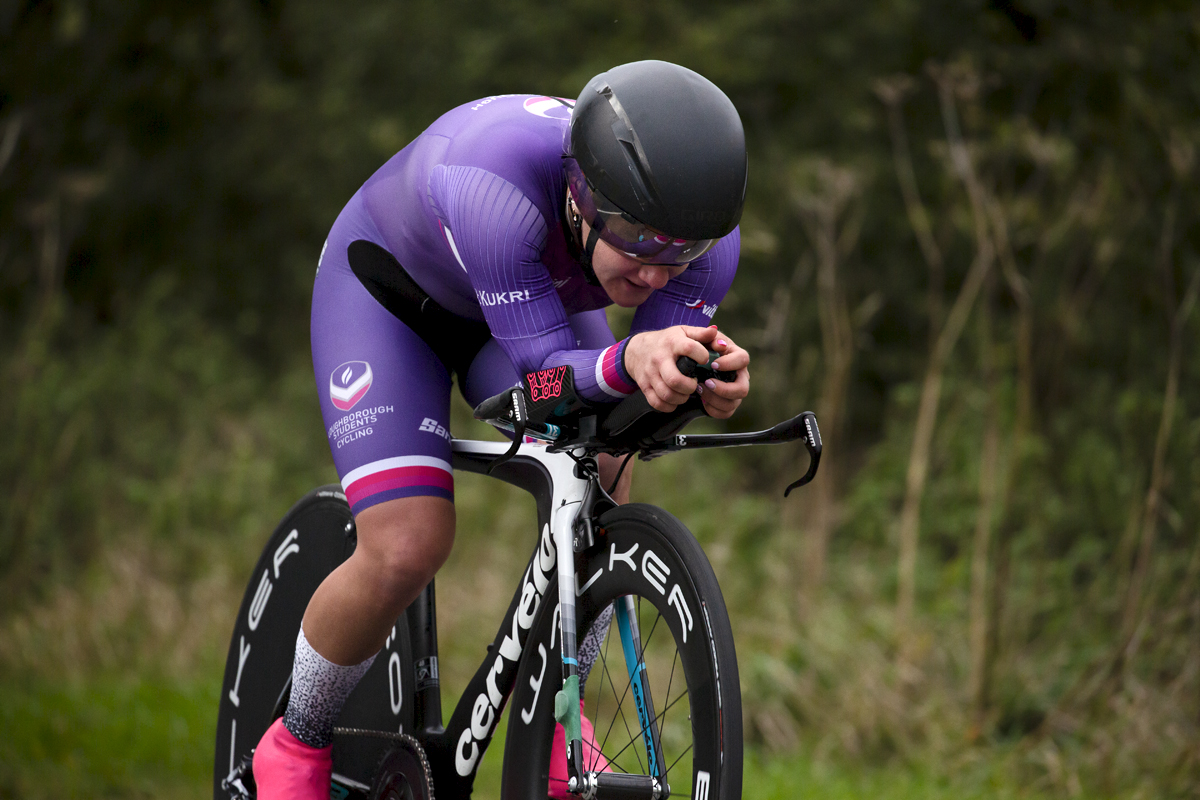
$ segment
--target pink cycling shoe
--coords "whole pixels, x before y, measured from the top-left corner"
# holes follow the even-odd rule
[[[252,767],[259,800],[328,800],[330,796],[332,769],[332,746],[315,748],[301,742],[288,731],[280,717],[269,727],[255,750]]]
[[[550,759],[548,797],[554,800],[576,800],[576,796],[569,793],[567,789],[568,774],[566,756],[565,730],[562,725],[556,724]],[[581,737],[583,744],[583,761],[585,771],[612,772],[611,767],[596,743],[593,724],[583,713],[583,701],[580,705],[581,717]]]

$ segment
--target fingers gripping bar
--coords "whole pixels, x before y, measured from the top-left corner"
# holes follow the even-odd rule
[[[655,411],[640,389],[620,403],[607,417],[600,431],[607,436],[619,435],[644,416]],[[736,371],[714,370],[711,365],[720,355],[710,349],[708,362],[702,365],[688,356],[682,356],[676,361],[676,366],[680,373],[687,377],[696,379],[700,384],[709,379],[715,379],[724,382],[732,382],[736,380]]]
[[[806,411],[767,430],[744,433],[683,435],[678,433],[687,422],[706,413],[699,396],[694,396],[671,412],[659,412],[652,408],[640,390],[619,403],[605,415],[603,410],[588,406],[574,395],[571,368],[565,367],[550,391],[532,393],[530,386],[513,388],[483,402],[475,410],[475,417],[514,433],[513,446],[491,464],[493,469],[517,453],[523,434],[527,433],[549,443],[552,449],[591,448],[593,452],[621,454],[636,453],[644,460],[680,450],[787,443],[799,440],[804,443],[809,456],[808,468],[803,476],[786,487],[784,495],[812,481],[818,470],[822,449],[822,441],[815,413]],[[700,364],[686,356],[678,358],[677,367],[682,374],[700,381],[713,379],[730,382],[736,379],[736,371],[713,370],[711,365],[718,355],[710,350],[708,364]]]

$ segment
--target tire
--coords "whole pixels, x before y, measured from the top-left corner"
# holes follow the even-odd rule
[[[578,585],[586,587],[577,599],[577,625],[581,636],[613,601],[627,595],[634,596],[655,715],[658,724],[671,797],[695,800],[740,800],[742,767],[742,724],[739,679],[732,631],[719,586],[704,552],[686,527],[670,514],[652,506],[631,503],[608,512],[599,521],[604,533],[593,548],[576,559]],[[504,756],[502,797],[506,800],[542,800],[547,796],[554,699],[561,684],[556,595],[540,607],[513,694]],[[645,773],[647,758],[633,705],[617,624],[614,620],[585,686],[585,714],[594,722],[596,739],[615,772]]]
[[[286,708],[297,635],[308,601],[322,581],[353,552],[356,542],[351,513],[339,486],[332,485],[313,490],[291,509],[269,539],[251,575],[232,634],[219,704],[214,769],[214,799],[223,800],[239,796],[221,786],[231,771],[247,760],[265,730]],[[407,624],[402,614],[387,644],[349,698],[338,721],[339,726],[393,732],[411,731],[413,669]],[[364,737],[334,737],[334,773],[368,787],[389,743],[385,739]],[[253,792],[252,777],[245,775],[242,782]]]

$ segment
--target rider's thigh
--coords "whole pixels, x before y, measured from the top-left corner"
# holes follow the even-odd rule
[[[341,217],[330,235],[314,287],[311,328],[313,361],[327,437],[341,482],[355,517],[374,506],[408,498],[438,498],[453,502],[453,480],[450,461],[449,404],[450,378],[445,366],[418,335],[379,304],[359,281],[350,268],[347,253],[354,231],[344,231]]]
[[[408,592],[411,586],[422,587],[429,582],[448,557],[454,541],[455,515],[453,504],[441,497],[415,496],[386,501],[366,508],[356,517],[357,545],[353,558],[362,560],[358,570],[366,570],[376,575],[374,579],[385,586],[394,585],[397,592]]]

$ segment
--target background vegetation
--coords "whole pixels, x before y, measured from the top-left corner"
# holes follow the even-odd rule
[[[752,759],[749,796],[1196,796],[1200,775],[1200,317],[1194,311],[1200,279],[1196,146],[1200,143],[1200,9],[1194,3],[1057,0],[810,2],[390,2],[9,0],[0,9],[0,484],[0,796],[205,796],[226,638],[250,565],[275,520],[310,486],[333,479],[307,357],[308,289],[321,242],[342,204],[375,168],[450,106],[493,93],[575,94],[592,74],[620,62],[655,56],[692,66],[721,85],[740,108],[752,146],[742,268],[719,322],[753,352],[754,395],[732,425],[748,430],[811,405],[821,418],[827,449],[819,480],[784,505],[779,490],[802,466],[791,452],[676,457],[640,467],[636,493],[672,508],[693,527],[716,565],[735,617]],[[441,581],[448,684],[459,686],[493,623],[476,621],[480,593],[502,599],[526,548],[531,508],[516,494],[460,477],[460,543]],[[455,433],[477,434],[458,406]]]

